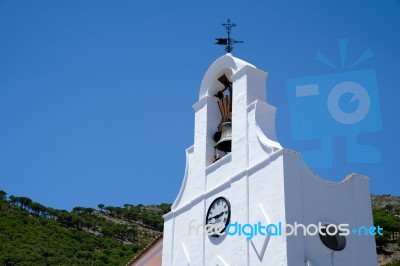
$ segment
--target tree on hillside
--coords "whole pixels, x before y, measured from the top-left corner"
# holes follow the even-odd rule
[[[9,201],[12,205],[16,206],[16,197],[12,195],[9,196]]]
[[[26,210],[28,206],[32,203],[32,200],[30,198],[26,197],[19,197],[19,201],[21,209]]]
[[[5,191],[1,190],[0,191],[0,200],[5,201],[6,201],[7,198],[6,197],[7,193]]]
[[[131,204],[124,204],[124,208],[128,209],[128,210],[134,206]]]
[[[171,204],[163,203],[161,203],[160,206],[161,209],[163,214],[165,214],[169,212],[170,212],[171,208]]]
[[[108,206],[104,208],[110,216],[111,216],[115,217],[116,209],[116,208],[112,206]]]
[[[399,218],[384,211],[380,210],[374,210],[373,213],[374,224],[377,226],[378,225],[383,228],[383,230],[391,232],[396,232],[400,231],[400,220]]]
[[[88,207],[90,208],[85,208],[84,210],[84,214],[88,216],[90,216],[95,210],[95,209]]]
[[[383,249],[393,236],[394,232],[399,232],[400,230],[400,219],[397,217],[388,213],[386,209],[383,209],[379,210],[373,210],[373,215],[374,225],[383,228],[383,235],[375,235],[376,244],[378,247],[378,253],[382,251]]]
[[[48,207],[47,209],[46,207],[46,211],[45,215],[44,213],[45,217],[50,218],[55,218],[57,216],[58,210],[54,209],[55,208]]]
[[[99,205],[98,203],[98,208],[99,208],[101,212],[103,212],[103,208],[106,206],[104,204],[100,203]]]
[[[36,215],[36,216],[40,216],[44,215],[44,214],[47,210],[47,208],[39,203],[35,202],[31,202],[33,203],[29,204],[29,208],[31,209],[32,213]]]
[[[74,213],[78,214],[78,215],[82,213],[84,209],[84,207],[74,207],[72,211]]]

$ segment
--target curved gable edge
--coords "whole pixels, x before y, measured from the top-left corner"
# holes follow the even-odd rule
[[[209,89],[217,77],[216,73],[222,75],[224,70],[229,69],[232,73],[229,74],[233,75],[241,69],[246,66],[250,66],[255,68],[255,66],[249,63],[235,57],[234,57],[229,53],[222,56],[215,60],[211,66],[209,67],[204,76],[200,87],[199,100],[206,96],[210,96]]]
[[[186,151],[186,165],[185,170],[184,177],[180,190],[176,199],[172,205],[171,207],[171,211],[175,210],[178,206],[181,200],[185,190],[188,177],[189,164],[190,158],[189,158],[191,154],[192,154],[194,150],[194,146],[190,146]]]

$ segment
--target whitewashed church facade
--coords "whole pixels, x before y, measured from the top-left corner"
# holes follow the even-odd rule
[[[281,147],[275,135],[275,108],[267,103],[266,84],[267,73],[246,62],[234,57],[229,53],[220,57],[210,66],[203,79],[200,90],[199,101],[194,104],[195,118],[194,145],[186,150],[186,171],[180,192],[172,206],[172,211],[164,216],[164,233],[162,247],[162,266],[169,266],[226,266],[264,265],[277,266],[283,265],[296,266],[304,265],[313,266],[370,266],[377,266],[377,260],[374,237],[349,231],[364,226],[368,228],[373,226],[368,177],[352,174],[339,183],[332,183],[324,180],[313,174],[305,165],[299,153]],[[224,90],[224,85],[220,78],[224,75],[230,82],[231,90],[229,116],[231,123],[231,152],[224,153],[216,149],[215,133],[223,115],[223,105],[215,95]],[[278,235],[276,229],[279,224],[300,224],[307,226],[311,224],[329,226],[333,229],[341,224],[348,224],[349,235],[337,236],[346,230],[338,230],[334,235],[324,238],[324,234],[304,235],[300,229],[297,236]],[[224,234],[203,233],[203,228],[207,225],[222,224],[225,230]],[[249,237],[250,225],[271,225],[269,231]],[[238,226],[249,225],[240,236]],[[225,227],[228,223],[237,225]]]

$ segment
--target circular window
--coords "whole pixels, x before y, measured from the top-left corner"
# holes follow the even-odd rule
[[[330,249],[336,251],[340,251],[344,249],[346,245],[346,240],[345,236],[339,234],[342,233],[335,224],[325,224],[320,230],[319,236],[323,244]]]

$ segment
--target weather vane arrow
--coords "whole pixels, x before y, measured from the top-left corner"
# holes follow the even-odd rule
[[[226,45],[225,49],[227,53],[230,53],[233,49],[233,45],[237,43],[243,43],[243,41],[237,41],[231,38],[230,37],[231,32],[232,28],[236,26],[236,24],[232,23],[230,19],[229,20],[228,18],[227,23],[223,23],[222,26],[226,27],[228,38],[215,38],[217,42],[214,44],[222,45]]]

